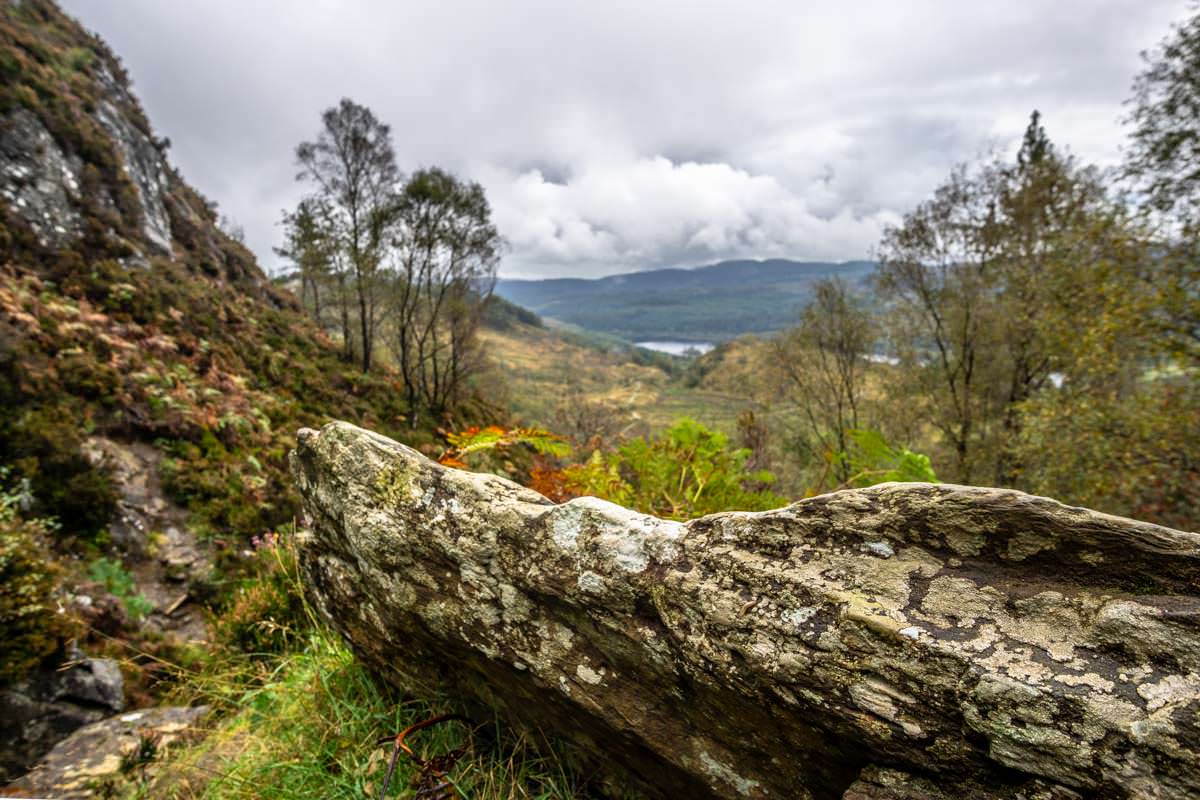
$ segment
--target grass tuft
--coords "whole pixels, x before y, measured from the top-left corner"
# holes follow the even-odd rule
[[[203,703],[214,707],[203,739],[184,749],[176,749],[153,768],[135,796],[187,800],[231,800],[243,798],[377,798],[382,789],[391,746],[376,743],[417,722],[450,709],[404,696],[373,679],[337,634],[315,618],[311,608],[303,602],[304,616],[282,640],[290,644],[280,652],[247,653],[235,647],[220,646],[178,682],[174,701],[193,704]],[[409,743],[426,755],[442,754],[469,742],[471,748],[448,775],[463,797],[484,800],[568,800],[581,796],[577,781],[559,759],[538,754],[527,740],[509,733],[494,719],[481,729],[471,732],[459,724],[437,726],[416,734]],[[281,536],[261,552],[265,579],[303,596],[291,536]],[[417,768],[403,754],[386,796],[396,798],[414,796],[410,785]],[[282,622],[265,620],[263,624],[277,628]]]

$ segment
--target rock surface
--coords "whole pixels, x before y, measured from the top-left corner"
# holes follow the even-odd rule
[[[194,707],[164,707],[132,712],[104,719],[81,728],[55,746],[33,770],[7,787],[2,794],[8,795],[19,794],[51,797],[61,800],[112,796],[117,786],[124,783],[139,767],[160,756],[207,712],[207,706]]]
[[[0,196],[32,228],[43,245],[65,246],[77,239],[84,230],[83,218],[77,207],[83,190],[83,161],[78,155],[65,152],[36,115],[25,109],[0,114]],[[141,129],[114,101],[126,108],[135,102],[129,93],[103,66],[97,70],[107,97],[96,111],[96,119],[105,127],[120,157],[139,205],[141,232],[153,252],[170,256],[172,249],[170,220],[163,200],[169,188],[168,166],[164,156],[149,134]],[[117,206],[113,198],[103,194],[92,199],[114,211]]]
[[[42,243],[60,247],[81,235],[84,222],[72,202],[80,190],[82,162],[78,156],[67,156],[37,117],[27,110],[20,109],[0,115],[0,194],[11,209],[25,221]]]
[[[60,740],[77,729],[124,708],[124,682],[118,664],[112,659],[80,658],[63,668],[39,670],[20,683],[0,690],[0,769],[0,782],[20,775]]]
[[[1013,491],[944,485],[890,484],[820,496],[772,512],[716,514],[684,524],[651,518],[590,497],[559,505],[503,479],[442,468],[401,444],[344,423],[332,423],[320,431],[302,430],[291,464],[312,530],[300,537],[301,559],[311,599],[380,675],[409,691],[438,692],[483,720],[496,712],[511,726],[557,734],[601,777],[608,792],[631,791],[652,797],[935,798],[1200,797],[1200,536],[1071,507]]]

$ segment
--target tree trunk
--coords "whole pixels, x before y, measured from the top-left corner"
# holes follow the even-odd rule
[[[369,372],[372,358],[372,332],[370,328],[370,314],[362,279],[359,278],[359,297],[360,325],[362,340],[362,357],[361,366],[363,374]]]

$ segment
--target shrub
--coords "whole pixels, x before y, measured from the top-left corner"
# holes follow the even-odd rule
[[[270,533],[251,541],[255,548],[251,577],[244,581],[229,604],[216,620],[216,633],[218,641],[243,653],[258,657],[286,652],[311,626],[312,621],[304,601],[294,545],[290,537]]]
[[[726,435],[711,431],[691,418],[681,418],[659,437],[633,439],[622,444],[617,453],[606,456],[596,451],[588,462],[567,468],[568,485],[576,492],[595,496],[648,513],[676,519],[686,519],[720,511],[739,510],[764,510],[785,505],[785,499],[762,487],[775,482],[775,476],[767,470],[750,471],[745,467],[752,452],[748,449],[731,449]]]
[[[845,483],[850,487],[864,487],[886,482],[939,482],[928,456],[887,442],[879,431],[856,429],[848,432],[851,444],[846,453],[835,453],[834,458],[849,465],[851,476]]]
[[[62,641],[75,633],[73,620],[58,610],[55,598],[61,570],[49,554],[44,538],[54,527],[53,522],[45,519],[24,519],[20,507],[28,503],[28,488],[23,484],[10,485],[11,471],[6,467],[0,467],[0,633],[5,644],[0,650],[0,687],[21,678],[59,648]]]
[[[12,420],[0,420],[0,445],[13,461],[15,472],[29,483],[32,499],[43,513],[51,512],[65,533],[89,540],[99,539],[116,512],[118,496],[109,470],[104,464],[94,465],[81,451],[83,439],[79,424],[64,407],[31,408]]]

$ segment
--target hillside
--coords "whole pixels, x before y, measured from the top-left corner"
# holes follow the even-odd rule
[[[702,362],[720,364],[720,369],[706,375],[692,374],[697,368],[692,361],[628,347],[549,327],[521,326],[483,331],[483,339],[494,360],[495,383],[506,386],[507,401],[514,415],[528,423],[544,426],[582,442],[599,433],[609,443],[630,435],[643,435],[664,429],[680,417],[689,416],[714,429],[735,435],[737,418],[742,409],[763,410],[747,390],[753,369],[761,355],[761,343],[750,337],[728,343]]]
[[[391,428],[399,413],[390,375],[362,376],[338,359],[336,349],[302,314],[294,296],[271,285],[247,249],[217,228],[215,206],[199,195],[167,161],[167,142],[155,136],[115,55],[50,3],[26,2],[5,7],[0,28],[3,83],[0,87],[0,152],[4,159],[0,179],[0,261],[3,265],[2,346],[4,413],[0,434],[8,458],[19,461],[40,437],[32,419],[56,419],[76,434],[52,436],[58,448],[85,434],[154,442],[161,450],[191,452],[184,443],[202,445],[207,455],[256,456],[268,473],[281,465],[292,426],[318,422],[332,409]],[[282,507],[266,518],[283,519],[291,510]],[[271,494],[287,495],[280,485],[270,484]],[[30,467],[36,490],[42,472]]]
[[[879,262],[733,261],[596,279],[500,280],[505,255],[528,264],[512,198],[444,122],[344,98],[321,113],[316,137],[298,143],[256,112],[222,120],[272,169],[246,173],[230,197],[274,198],[267,172],[307,186],[294,210],[283,210],[277,252],[290,272],[268,278],[233,223],[173,163],[111,48],[56,5],[64,0],[0,2],[0,797],[250,799],[450,796],[475,799],[1192,797],[1200,785],[1200,316],[1191,221],[1166,237],[1110,196],[1109,175],[1055,149],[1034,111],[1017,158],[962,167],[875,245]],[[235,98],[204,64],[231,66],[231,38],[144,62],[189,112],[208,106],[193,79]],[[475,165],[489,185],[426,162],[412,144],[423,123],[443,128],[436,160]],[[315,111],[331,98],[291,71],[296,97],[246,81],[257,101],[290,99]],[[163,119],[189,141],[212,143],[203,127]],[[337,78],[360,97],[379,70]],[[711,344],[683,358],[645,344]],[[359,22],[340,7],[328,11],[353,37]],[[261,30],[231,9],[248,42]]]
[[[250,564],[251,541],[294,521],[299,509],[284,463],[298,428],[344,417],[400,434],[405,409],[386,369],[366,376],[340,359],[337,347],[305,317],[294,297],[268,282],[249,251],[218,229],[215,207],[192,189],[168,161],[168,143],[155,135],[115,54],[49,2],[4,3],[0,18],[0,562],[3,566],[0,613],[7,639],[0,665],[0,781],[17,774],[71,728],[96,719],[101,709],[149,703],[169,687],[162,665],[183,659],[208,638],[204,620],[228,613]],[[93,675],[107,674],[114,686],[102,703],[53,688],[64,663]],[[432,434],[409,431],[409,441],[427,441]],[[120,675],[105,655],[122,658]]]
[[[838,263],[804,262],[777,259],[762,261],[728,261],[692,269],[659,269],[591,279],[501,280],[495,289],[499,295],[542,315],[591,330],[607,332],[633,341],[661,340],[705,342],[724,341],[743,334],[776,332],[795,324],[797,309],[810,297],[813,284],[822,279],[836,276],[852,283],[862,282],[874,271],[875,263],[864,261]]]

